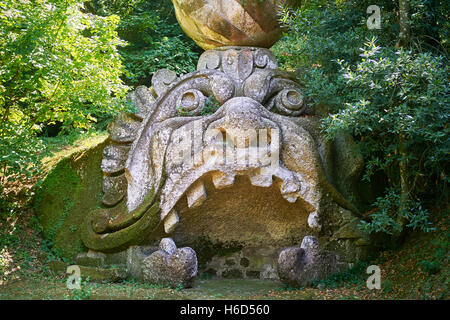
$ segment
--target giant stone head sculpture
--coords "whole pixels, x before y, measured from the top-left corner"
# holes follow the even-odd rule
[[[206,249],[204,267],[215,269],[220,276],[227,267],[218,248],[230,249],[243,276],[255,275],[262,278],[276,278],[276,262],[281,248],[298,244],[308,236],[314,236],[333,257],[329,264],[346,266],[358,259],[368,242],[356,229],[358,210],[349,199],[355,195],[353,182],[358,180],[362,165],[361,157],[351,152],[351,139],[344,137],[337,141],[327,141],[320,130],[318,113],[305,96],[302,87],[293,75],[278,69],[277,60],[268,48],[281,36],[275,13],[278,1],[269,1],[207,0],[173,0],[178,19],[184,30],[201,46],[208,49],[199,59],[197,71],[181,76],[167,69],[154,73],[151,87],[140,86],[128,96],[139,111],[134,114],[121,114],[109,127],[110,144],[104,149],[102,167],[104,175],[102,208],[91,211],[83,224],[82,239],[90,250],[110,253],[125,250],[131,246],[156,241],[169,234],[177,243],[191,246],[200,254]],[[325,268],[328,273],[336,269]]]

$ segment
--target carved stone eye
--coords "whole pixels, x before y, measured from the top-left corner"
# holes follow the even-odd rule
[[[178,98],[177,105],[177,109],[178,113],[182,116],[194,116],[200,114],[206,102],[206,98],[203,93],[195,89],[191,89],[186,91]]]
[[[283,89],[278,95],[275,100],[275,106],[279,113],[284,115],[293,116],[297,116],[301,114],[304,110],[306,106],[304,100],[302,93],[297,89]]]

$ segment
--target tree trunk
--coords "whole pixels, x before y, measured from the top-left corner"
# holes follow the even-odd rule
[[[400,195],[401,197],[396,220],[400,229],[398,233],[393,235],[394,242],[399,242],[404,234],[406,221],[406,217],[404,215],[405,211],[408,210],[408,202],[411,186],[408,171],[407,149],[406,140],[404,136],[400,133],[399,140],[399,152],[402,160],[399,161],[400,181]],[[399,17],[400,15],[399,24],[400,26],[399,43],[401,47],[405,47],[409,45],[410,41],[410,32],[409,9],[409,0],[399,0]]]
[[[394,240],[397,241],[404,235],[406,220],[404,213],[408,210],[408,202],[411,190],[411,180],[409,174],[408,162],[407,157],[407,146],[405,137],[402,135],[400,135],[399,140],[399,152],[401,159],[399,162],[400,180],[400,205],[398,209],[396,221],[400,227],[400,231],[394,235]]]
[[[409,45],[410,39],[410,30],[409,11],[410,7],[409,4],[409,0],[399,0],[399,18],[400,16],[399,23],[400,29],[399,40],[400,46],[405,47]]]

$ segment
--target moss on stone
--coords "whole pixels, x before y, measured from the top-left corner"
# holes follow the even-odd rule
[[[108,139],[104,136],[88,140],[84,146],[76,148],[72,153],[68,152],[56,162],[43,181],[37,188],[34,205],[37,215],[43,228],[43,234],[52,250],[62,258],[73,260],[77,254],[85,249],[80,237],[80,227],[87,213],[99,205],[102,191],[102,173],[100,167],[103,151]]]
[[[160,222],[160,217],[159,202],[154,202],[153,193],[150,193],[139,207],[130,214],[136,213],[136,216],[140,216],[140,212],[145,212],[141,218],[129,226],[118,231],[110,233],[100,234],[96,233],[92,228],[92,222],[94,217],[91,213],[84,222],[82,226],[81,236],[85,245],[94,250],[109,253],[113,253],[122,251],[133,245],[138,245],[148,238],[151,232],[155,230]],[[147,207],[151,204],[150,208]]]

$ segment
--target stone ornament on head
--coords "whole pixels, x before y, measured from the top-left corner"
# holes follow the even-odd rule
[[[185,33],[190,37],[201,47],[206,50],[224,46],[251,46],[269,48],[281,38],[282,34],[282,30],[278,20],[278,14],[280,6],[285,4],[294,5],[300,2],[299,0],[172,0],[174,6],[177,19]]]

